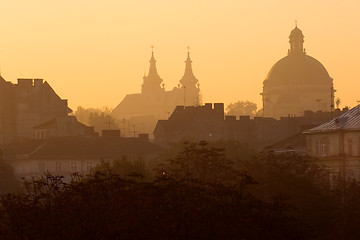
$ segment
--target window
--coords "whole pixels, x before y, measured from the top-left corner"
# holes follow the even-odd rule
[[[77,162],[75,161],[71,161],[70,164],[70,171],[75,172],[77,171]]]
[[[39,162],[38,165],[39,172],[42,173],[45,171],[45,163],[43,162]]]
[[[352,138],[348,139],[347,143],[348,145],[348,156],[352,156],[353,154],[352,139],[350,139]]]
[[[89,172],[92,168],[92,162],[91,161],[87,161],[86,166],[86,170]]]
[[[352,178],[352,180],[355,176],[354,170],[349,170],[346,172],[346,176],[349,178]]]
[[[306,144],[307,150],[308,152],[312,152],[312,148],[311,143],[312,143],[311,138],[309,135],[306,139]]]
[[[55,171],[57,172],[61,172],[61,162],[55,162]]]
[[[316,142],[316,155],[322,157],[329,156],[330,151],[330,147],[329,140],[327,137],[324,137],[317,141]]]

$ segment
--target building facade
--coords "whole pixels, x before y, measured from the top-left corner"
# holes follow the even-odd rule
[[[352,109],[341,115],[317,127],[311,129],[304,132],[306,136],[306,150],[309,155],[319,158],[319,162],[326,165],[335,173],[340,173],[345,177],[354,178],[360,180],[360,104]]]
[[[334,93],[333,80],[329,75],[325,67],[316,59],[306,54],[305,48],[303,46],[304,40],[304,36],[301,30],[296,26],[291,32],[289,39],[290,47],[288,51],[288,55],[280,60],[272,67],[263,83],[263,92],[261,93],[263,102],[264,117],[270,117],[278,119],[281,117],[292,116],[302,116],[305,111],[309,110],[315,112],[319,111],[328,112],[333,111],[334,107]]]
[[[34,137],[34,127],[56,117],[66,117],[72,110],[68,107],[67,100],[61,99],[55,92],[47,82],[42,79],[18,79],[17,84],[14,84],[5,80],[4,78],[0,77],[0,144],[12,142],[18,139],[29,139]]]
[[[152,165],[152,159],[156,157],[164,149],[141,138],[122,138],[119,136],[115,137],[81,136],[69,136],[65,137],[57,137],[42,139],[36,139],[4,145],[2,148],[4,160],[14,168],[14,174],[18,177],[30,178],[42,176],[45,172],[69,178],[72,173],[89,174],[92,168],[96,167],[102,160],[111,162],[115,160],[124,159],[129,161],[142,160],[148,169],[151,170],[156,166]]]
[[[64,116],[60,117],[56,117],[44,123],[34,127],[34,139],[45,139],[53,137],[57,137],[80,136],[93,136],[95,135],[94,131],[94,127],[90,127],[78,122],[75,116]]]

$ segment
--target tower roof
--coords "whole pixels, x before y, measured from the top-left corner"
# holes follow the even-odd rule
[[[192,62],[191,60],[189,51],[188,50],[187,57],[187,58],[185,62],[186,64],[185,71],[183,76],[180,81],[180,83],[184,86],[190,85],[191,84],[195,85],[198,81],[195,76],[192,69]]]
[[[152,50],[152,54],[149,62],[150,62],[149,72],[148,75],[143,77],[142,92],[146,91],[144,92],[152,93],[155,91],[161,90],[161,89],[160,85],[163,81],[159,75],[157,71],[156,65],[156,61],[154,56],[154,52]]]
[[[303,38],[304,36],[301,30],[296,26],[295,27],[291,32],[289,38],[295,37],[299,37]]]
[[[160,78],[160,77],[157,71],[156,62],[154,55],[154,54],[153,50],[152,53],[149,63],[150,63],[149,72],[147,76],[147,78]]]

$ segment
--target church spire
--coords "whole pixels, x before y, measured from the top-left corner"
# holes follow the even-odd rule
[[[159,91],[157,90],[161,89],[160,85],[163,81],[159,75],[157,71],[156,65],[156,61],[154,56],[153,45],[152,48],[152,54],[149,62],[150,64],[148,75],[143,77],[142,93],[143,91],[151,93],[150,92],[154,93],[154,91]]]
[[[190,50],[189,46],[188,49],[187,58],[185,62],[186,63],[185,72],[180,82],[183,86],[195,85],[198,81],[194,75],[192,69],[192,62],[190,57],[189,48]]]
[[[304,40],[304,36],[302,32],[297,26],[297,21],[295,21],[295,27],[291,32],[290,36],[289,37],[290,48],[288,52],[290,53],[288,54],[297,54],[302,53],[300,54],[305,54],[305,51],[303,47]]]
[[[147,77],[156,78],[160,78],[157,72],[156,63],[156,61],[154,55],[154,50],[153,52],[154,46],[150,47],[152,48],[152,54],[149,62],[150,64],[149,72]]]

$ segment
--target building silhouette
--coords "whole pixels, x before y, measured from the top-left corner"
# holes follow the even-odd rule
[[[61,117],[67,117],[72,111],[68,106],[67,101],[59,97],[47,82],[42,79],[18,79],[17,84],[14,84],[6,80],[0,76],[0,144],[9,143],[21,139],[27,139],[34,138],[34,127],[44,123],[54,118]]]
[[[250,116],[225,116],[223,103],[206,103],[202,106],[177,106],[168,120],[159,120],[154,131],[155,143],[166,145],[187,140],[194,141],[206,141],[210,142],[225,141],[236,141],[240,143],[246,143],[255,149],[260,150],[279,141],[290,137],[312,127],[317,126],[346,111],[348,109],[341,110],[337,109],[333,112],[318,112],[306,111],[302,117],[282,117],[279,119],[258,117],[250,118]]]
[[[304,112],[308,110],[313,111],[332,111],[334,107],[334,95],[333,80],[329,75],[324,66],[316,59],[306,54],[305,50],[303,46],[304,40],[304,36],[301,30],[296,26],[291,32],[289,38],[290,48],[288,51],[288,55],[280,60],[272,67],[263,83],[263,92],[261,93],[263,102],[264,117],[269,117],[278,118],[288,116],[302,116]]]
[[[144,132],[152,133],[158,119],[166,119],[174,110],[177,105],[198,106],[201,102],[199,83],[192,70],[192,62],[188,51],[186,62],[185,60],[185,71],[183,77],[180,79],[179,84],[170,91],[165,91],[165,85],[162,78],[158,75],[154,53],[153,51],[150,60],[150,65],[148,74],[143,77],[143,83],[141,89],[141,93],[132,94],[128,94],[112,112],[112,116],[118,120],[118,124],[124,134],[126,131],[126,127],[130,127],[132,126],[127,126],[126,121],[130,121],[131,125]],[[131,129],[132,132],[137,130]]]

